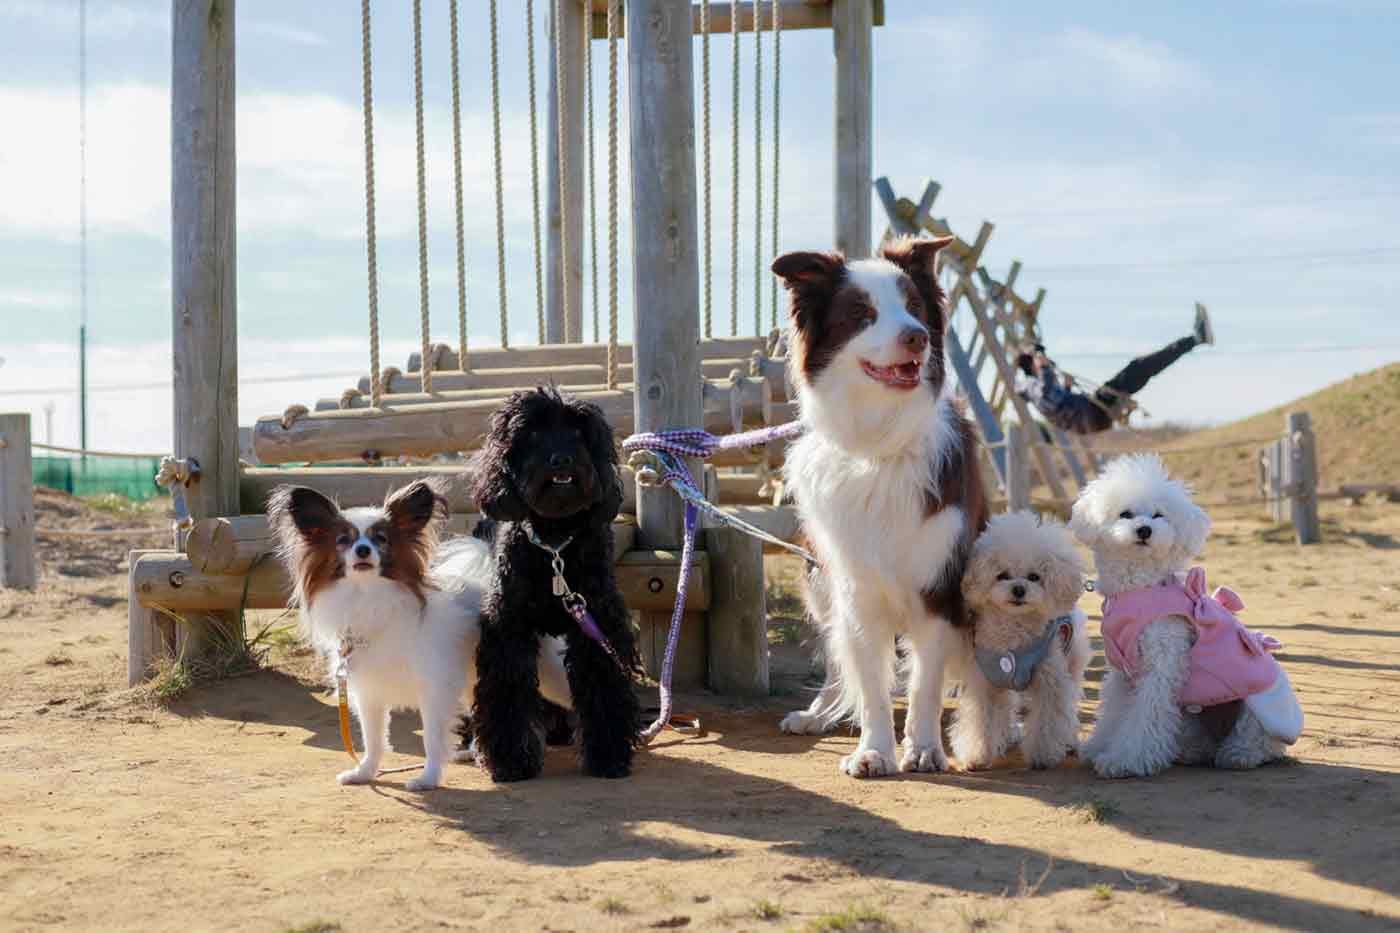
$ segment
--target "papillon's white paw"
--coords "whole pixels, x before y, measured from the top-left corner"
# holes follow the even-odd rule
[[[946,754],[941,746],[915,746],[905,743],[898,769],[903,772],[942,772],[948,770],[948,762]]]
[[[362,764],[359,766],[342,772],[337,775],[338,782],[343,785],[353,785],[366,784],[372,782],[377,773],[377,767],[367,768]]]
[[[841,759],[840,768],[841,772],[854,778],[867,778],[885,776],[895,773],[893,754],[886,754],[874,749],[859,749],[854,753]]]
[[[798,710],[788,714],[780,721],[779,728],[783,733],[816,735],[825,733],[829,728],[821,717],[812,714],[805,710]]]

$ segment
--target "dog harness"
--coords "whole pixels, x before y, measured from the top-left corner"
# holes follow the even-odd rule
[[[1177,701],[1192,711],[1247,698],[1271,690],[1280,677],[1281,667],[1270,653],[1283,647],[1276,639],[1246,628],[1235,615],[1245,607],[1240,597],[1227,587],[1218,587],[1211,595],[1206,592],[1206,575],[1203,567],[1193,567],[1183,580],[1175,579],[1161,585],[1126,592],[1104,599],[1102,629],[1107,663],[1133,680],[1142,671],[1138,640],[1147,625],[1166,615],[1185,616],[1195,631],[1196,638],[1190,652],[1190,672]]]
[[[1073,615],[1067,614],[1049,620],[1042,634],[1019,647],[1006,651],[997,651],[975,648],[975,659],[984,676],[996,687],[1016,691],[1023,691],[1028,687],[1040,662],[1046,657],[1054,640],[1063,633],[1063,650],[1068,654],[1073,632]]]

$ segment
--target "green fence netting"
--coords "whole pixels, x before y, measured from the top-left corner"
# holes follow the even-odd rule
[[[153,482],[160,463],[158,458],[142,457],[69,457],[36,455],[32,457],[34,485],[51,488],[81,496],[109,494],[113,493],[138,501],[154,498],[162,492]]]

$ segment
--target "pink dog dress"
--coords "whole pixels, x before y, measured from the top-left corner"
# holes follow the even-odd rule
[[[1207,595],[1205,569],[1194,566],[1183,581],[1176,580],[1157,586],[1126,592],[1104,599],[1102,631],[1107,662],[1132,680],[1140,673],[1139,639],[1144,629],[1156,619],[1171,615],[1185,617],[1192,625],[1197,636],[1190,653],[1190,670],[1177,701],[1192,712],[1238,700],[1245,701],[1271,735],[1291,745],[1302,728],[1302,713],[1285,673],[1270,653],[1282,647],[1277,640],[1246,628],[1234,614],[1244,609],[1242,598],[1225,586]]]

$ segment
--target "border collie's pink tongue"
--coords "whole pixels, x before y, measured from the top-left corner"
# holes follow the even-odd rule
[[[904,363],[885,366],[877,366],[865,361],[861,364],[864,371],[870,378],[894,388],[903,389],[913,388],[919,385],[922,366],[921,361],[912,360]]]

